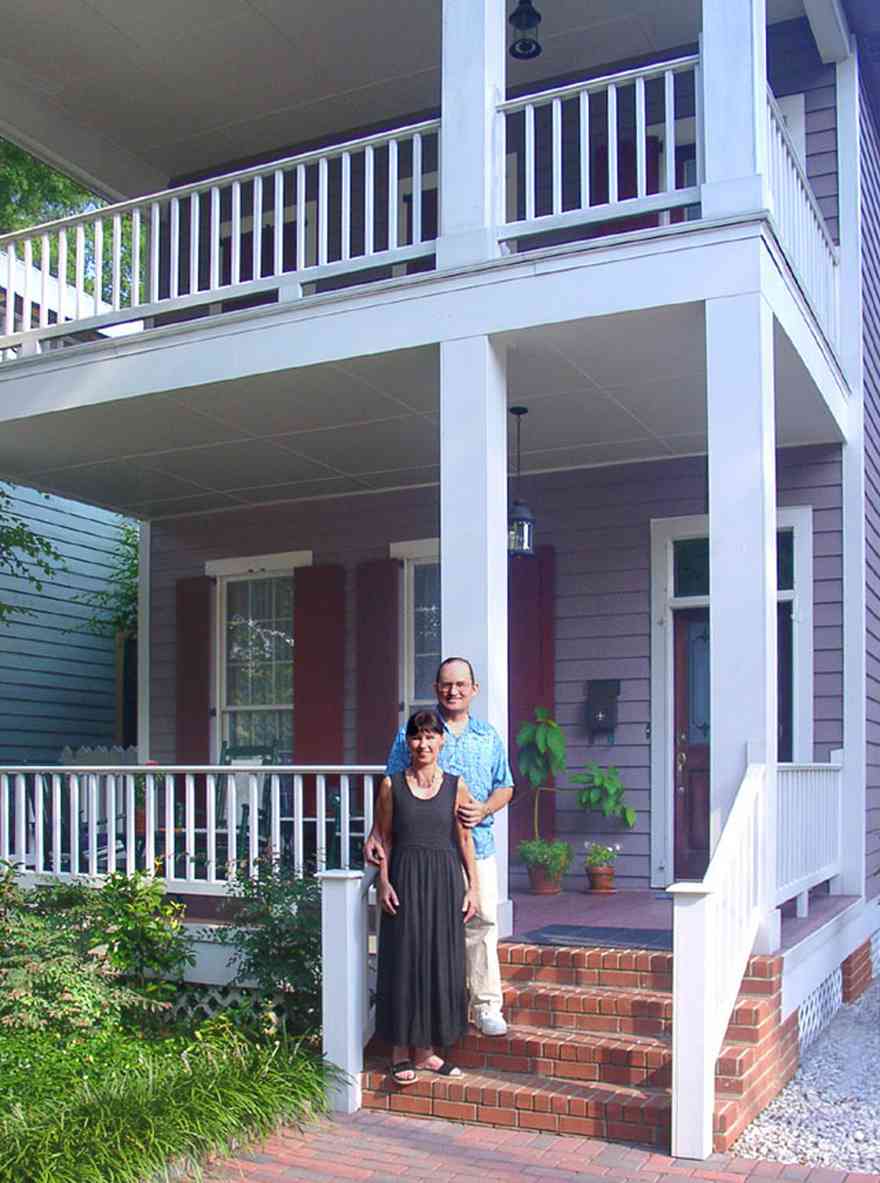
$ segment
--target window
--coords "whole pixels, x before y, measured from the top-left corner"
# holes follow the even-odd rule
[[[441,659],[441,598],[439,544],[435,539],[391,545],[391,555],[403,559],[401,694],[404,718],[418,707],[434,705],[435,700],[433,685],[437,667]]]

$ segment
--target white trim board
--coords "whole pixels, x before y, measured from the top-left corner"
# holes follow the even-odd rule
[[[400,706],[400,724],[404,723],[413,706],[414,656],[414,568],[417,564],[440,563],[440,538],[428,538],[392,543],[388,544],[390,557],[401,560],[401,584],[399,633],[399,669],[398,690]]]
[[[258,555],[206,561],[204,574],[217,577],[252,575],[273,572],[286,572],[301,566],[311,566],[313,562],[312,550],[304,550],[265,555]]]
[[[783,954],[781,1016],[782,1022],[854,951],[880,929],[880,896],[870,901],[858,900],[823,926]]]
[[[672,798],[673,737],[672,716],[673,693],[672,616],[674,610],[709,606],[709,596],[673,597],[673,542],[683,539],[709,537],[709,515],[693,515],[651,520],[650,802],[651,806],[651,885],[664,888],[674,880],[674,814]],[[813,511],[809,505],[777,509],[777,529],[794,531],[794,592],[778,592],[779,601],[792,601],[793,649],[793,759],[799,763],[813,763]]]

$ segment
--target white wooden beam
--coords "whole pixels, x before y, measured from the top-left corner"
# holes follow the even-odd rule
[[[839,63],[845,61],[850,53],[851,38],[848,21],[839,0],[804,0],[804,7],[818,51],[823,62],[828,63]]]

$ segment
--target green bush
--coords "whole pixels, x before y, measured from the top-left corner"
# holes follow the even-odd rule
[[[549,878],[561,878],[569,868],[572,858],[572,852],[568,843],[562,840],[548,841],[539,838],[523,841],[519,844],[518,853],[521,860],[529,866],[542,866]]]
[[[321,1028],[321,895],[319,882],[311,875],[297,877],[293,868],[279,860],[262,859],[258,862],[255,876],[230,883],[230,891],[236,898],[235,924],[219,931],[218,939],[235,950],[229,964],[237,964],[236,981],[256,981],[266,1003],[272,1003],[277,995],[284,994],[282,1020],[290,1033],[313,1034]]]

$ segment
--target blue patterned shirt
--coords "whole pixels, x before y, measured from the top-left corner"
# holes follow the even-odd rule
[[[503,744],[497,732],[489,723],[469,717],[468,726],[457,736],[444,723],[445,739],[438,762],[442,770],[463,778],[473,797],[484,802],[496,788],[512,787],[514,782]],[[476,859],[486,858],[496,853],[493,833],[494,817],[490,815],[472,829]],[[410,767],[410,756],[406,741],[405,727],[401,727],[392,745],[387,761],[386,773],[389,777]]]

